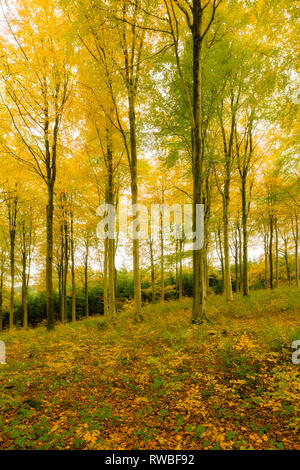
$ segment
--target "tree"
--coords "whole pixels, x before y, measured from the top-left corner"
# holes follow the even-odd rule
[[[201,0],[193,0],[192,3],[178,0],[164,0],[169,22],[170,30],[173,40],[176,59],[179,74],[186,98],[190,115],[191,123],[192,145],[193,201],[193,231],[196,232],[197,220],[197,208],[203,201],[203,180],[204,152],[202,123],[202,66],[203,44],[205,38],[214,23],[216,11],[223,0],[210,0],[203,4]],[[203,248],[196,248],[193,252],[193,266],[194,288],[193,302],[192,323],[200,323],[206,316],[205,291],[205,283],[204,252]],[[188,27],[191,31],[193,44],[193,91],[191,96],[187,87],[182,70],[180,57],[179,20],[179,16],[175,10],[176,8],[185,19]],[[205,11],[210,8],[209,13],[205,16]]]

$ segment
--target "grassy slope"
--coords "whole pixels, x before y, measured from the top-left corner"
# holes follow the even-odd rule
[[[77,448],[82,449],[217,449],[300,449],[299,437],[300,415],[300,367],[291,363],[291,341],[300,338],[300,289],[285,289],[274,292],[262,291],[254,292],[248,300],[236,297],[230,306],[219,296],[209,297],[209,324],[197,326],[190,325],[191,301],[172,302],[144,308],[145,323],[134,326],[129,310],[122,313],[113,326],[101,317],[79,322],[75,325],[58,326],[51,335],[43,329],[7,332],[0,337],[7,343],[7,365],[0,365],[0,448],[57,449]]]

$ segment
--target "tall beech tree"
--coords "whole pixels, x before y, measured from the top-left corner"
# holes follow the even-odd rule
[[[182,86],[185,93],[191,121],[192,147],[193,200],[193,231],[196,232],[197,220],[197,206],[203,203],[203,186],[204,152],[202,122],[202,79],[203,47],[204,39],[212,27],[215,19],[216,12],[222,1],[223,0],[209,0],[205,2],[201,0],[186,1],[176,0],[164,0],[165,5],[174,46],[175,55],[179,74]],[[204,249],[195,248],[193,252],[193,266],[194,288],[192,319],[192,323],[198,323],[202,321],[206,318],[205,281],[205,268]],[[183,74],[180,53],[180,31],[179,24],[182,18],[182,14],[192,35],[193,47],[193,88],[192,97],[189,91]]]

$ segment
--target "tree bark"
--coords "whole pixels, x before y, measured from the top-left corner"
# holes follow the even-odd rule
[[[279,246],[278,227],[278,221],[276,216],[274,221],[275,239],[275,287],[278,288],[279,286]]]
[[[70,226],[71,234],[70,239],[71,261],[71,271],[72,293],[72,323],[76,323],[76,290],[75,269],[75,257],[74,236],[74,216],[72,210],[70,213]]]
[[[164,302],[165,293],[165,289],[164,282],[165,282],[164,277],[164,189],[162,189],[162,207],[160,221],[160,243],[161,261],[161,265],[160,263],[161,270],[160,275],[161,273],[160,286],[160,302]]]
[[[54,189],[54,182],[50,182],[52,183],[48,183],[48,199],[47,212],[46,229],[47,233],[46,260],[46,286],[47,308],[47,328],[50,332],[50,330],[54,329],[54,310],[53,287],[53,219],[54,205],[53,201]]]
[[[152,296],[151,300],[153,305],[155,302],[155,273],[154,264],[153,245],[153,241],[150,235],[149,242],[150,257],[151,275],[151,286]]]
[[[271,215],[270,218],[269,222],[270,226],[269,248],[269,259],[270,277],[270,288],[272,289],[274,288],[273,281],[273,230],[273,215]]]
[[[108,303],[108,275],[107,277],[108,271],[108,240],[107,237],[104,241],[104,264],[103,283],[104,293],[103,297],[104,305],[104,316],[107,316],[109,312]]]
[[[233,297],[232,296],[232,288],[231,277],[230,260],[229,237],[229,219],[228,215],[229,203],[229,183],[226,178],[224,189],[223,206],[223,220],[224,242],[224,264],[225,286],[225,295],[227,301],[232,301]]]
[[[110,317],[112,318],[116,315],[115,300],[115,295],[116,289],[115,282],[116,278],[115,261],[115,241],[113,237],[108,240],[108,308]],[[108,202],[111,206],[115,207],[113,172],[113,154],[111,138],[111,131],[110,124],[107,128],[107,166],[108,176],[107,199]],[[113,227],[115,223],[115,220],[112,221]]]
[[[22,304],[23,324],[23,328],[27,329],[28,327],[28,318],[27,297],[27,277],[26,273],[27,265],[27,251],[26,234],[26,230],[25,223],[23,220],[22,227],[22,235],[21,233],[22,239]]]
[[[130,140],[130,159],[131,181],[132,206],[136,206],[138,202],[138,194],[137,171],[137,154],[136,131],[135,99],[129,88],[129,94],[128,98],[129,106]],[[134,318],[135,322],[141,322],[143,319],[141,309],[142,311],[141,302],[141,292],[140,267],[139,240],[135,237],[133,240],[133,254],[134,288],[134,297],[135,307]],[[133,223],[138,219],[138,213],[133,213]]]
[[[264,275],[265,279],[265,287],[267,290],[268,286],[268,233],[265,228],[264,235],[264,253],[265,271]]]
[[[196,232],[197,222],[197,206],[202,204],[203,174],[203,159],[202,136],[202,31],[202,10],[201,3],[197,0],[193,0],[193,24],[192,28],[193,42],[193,123],[192,143],[193,165],[193,232]],[[193,249],[193,271],[194,285],[193,306],[191,322],[195,324],[200,323],[206,318],[206,307],[204,269],[204,254],[202,249]]]
[[[9,219],[9,226],[10,248],[10,264],[11,286],[10,292],[9,313],[9,329],[13,328],[14,324],[14,301],[15,291],[14,293],[15,287],[15,249],[16,229],[17,223],[18,201],[18,196],[14,196],[8,201],[9,207],[8,206],[9,215],[8,213]]]
[[[239,291],[244,294],[243,279],[243,261],[242,263],[243,255],[243,250],[242,237],[240,223],[238,223],[238,248],[239,276]]]
[[[298,215],[299,214],[295,213],[295,225],[293,222],[293,235],[295,246],[295,276],[296,286],[299,286],[299,230],[298,219]]]
[[[84,288],[85,308],[85,315],[87,319],[89,316],[89,308],[88,289],[88,265],[89,249],[89,245],[87,240],[86,243],[85,261],[84,266]]]
[[[284,256],[286,268],[287,277],[289,285],[290,287],[291,285],[291,277],[289,261],[288,250],[288,240],[287,236],[285,237],[284,238]]]
[[[218,223],[217,234],[216,238],[217,250],[219,257],[221,265],[222,281],[223,289],[224,291],[225,283],[224,266],[224,262],[223,249],[221,235],[221,230],[220,223]]]
[[[243,242],[243,265],[242,269],[243,275],[243,280],[242,284],[243,290],[243,296],[249,296],[248,273],[248,232],[247,225],[248,213],[247,206],[246,185],[246,181],[243,177],[241,186],[242,194],[242,220]]]
[[[183,295],[182,283],[183,273],[183,268],[182,264],[183,252],[184,243],[182,239],[180,239],[179,242],[179,299],[181,302]]]

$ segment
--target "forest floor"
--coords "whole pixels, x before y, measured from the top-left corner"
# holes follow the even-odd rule
[[[3,333],[0,338],[7,343],[7,365],[0,365],[0,449],[179,449],[300,449],[300,366],[292,363],[292,341],[300,339],[300,289],[286,288],[274,291],[256,291],[247,299],[236,295],[232,304],[226,304],[223,296],[210,296],[208,302],[209,323],[197,326],[190,325],[191,299],[185,299],[181,302],[168,302],[144,308],[144,323],[133,324],[130,306],[111,323],[100,316],[63,326],[59,325],[49,334],[43,327],[26,331],[18,330]]]

